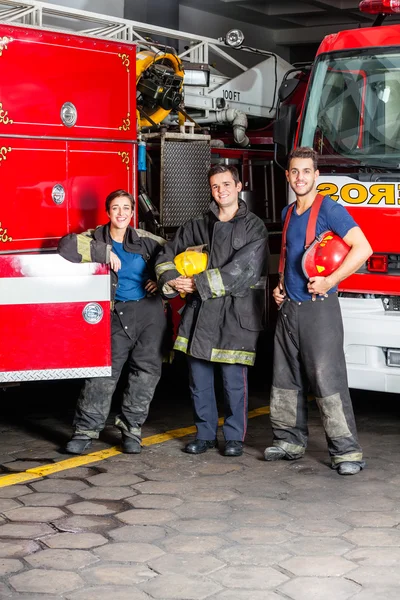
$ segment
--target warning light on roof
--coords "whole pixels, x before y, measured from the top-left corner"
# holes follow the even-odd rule
[[[391,14],[400,13],[400,0],[361,0],[359,7],[360,11],[372,14]]]

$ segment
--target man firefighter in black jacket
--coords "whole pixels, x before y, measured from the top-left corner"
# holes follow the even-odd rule
[[[75,413],[73,438],[66,444],[66,452],[73,454],[81,454],[90,447],[92,439],[97,439],[105,426],[110,411],[112,396],[125,363],[129,364],[128,382],[123,397],[120,414],[116,418],[115,425],[122,431],[122,450],[126,453],[138,454],[141,450],[141,428],[147,416],[152,398],[161,373],[166,323],[162,301],[155,283],[151,278],[154,258],[166,241],[148,232],[130,226],[134,208],[134,198],[125,190],[116,190],[106,197],[105,207],[109,220],[107,224],[80,234],[68,234],[60,240],[58,251],[63,257],[72,262],[94,262],[111,264],[111,290],[112,304],[111,325],[112,377],[100,377],[85,380]]]
[[[177,232],[174,240],[166,244],[156,261],[156,273],[159,286],[165,295],[188,294],[174,348],[187,354],[190,379],[190,389],[193,402],[197,435],[195,440],[186,445],[185,451],[194,454],[202,453],[217,445],[218,416],[214,388],[214,363],[221,363],[225,402],[225,417],[223,431],[226,442],[224,452],[225,456],[240,456],[243,451],[243,442],[246,434],[248,401],[247,367],[254,365],[257,339],[262,327],[262,315],[264,303],[268,250],[267,231],[262,221],[249,211],[245,203],[237,198],[242,187],[236,167],[218,165],[211,168],[208,174],[213,200],[207,213],[183,225]],[[174,257],[189,248],[204,245],[208,256],[207,270],[191,277],[181,276],[175,266]]]

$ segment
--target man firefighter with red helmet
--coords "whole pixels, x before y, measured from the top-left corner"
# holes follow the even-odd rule
[[[293,460],[304,456],[308,438],[307,417],[307,395],[309,390],[315,396],[321,415],[333,467],[342,475],[357,474],[365,465],[358,440],[354,415],[348,386],[343,344],[343,326],[337,291],[338,283],[355,272],[365,262],[372,252],[369,242],[345,208],[327,196],[317,194],[316,182],[319,175],[316,152],[310,148],[298,148],[290,154],[286,176],[297,201],[282,212],[284,224],[280,268],[280,281],[273,294],[279,309],[274,348],[274,367],[270,407],[271,422],[273,430],[273,445],[265,449],[264,456],[267,461],[284,459]]]

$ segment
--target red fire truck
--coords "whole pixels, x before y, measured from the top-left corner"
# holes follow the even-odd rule
[[[350,387],[377,391],[400,392],[400,245],[397,227],[400,222],[400,25],[381,25],[384,14],[400,13],[400,0],[364,0],[360,5],[361,10],[378,15],[377,26],[346,31],[327,36],[319,47],[295,138],[295,145],[313,147],[319,154],[320,176],[318,189],[346,207],[363,230],[371,244],[374,253],[363,267],[340,285],[341,302],[345,331],[345,350]],[[287,154],[296,124],[292,113],[286,111],[276,123],[275,134],[280,154]]]
[[[111,190],[121,188],[135,194],[136,117],[135,61],[135,45],[16,26],[0,25],[0,203],[0,382],[79,377],[110,374],[109,310],[110,298],[108,267],[103,265],[69,263],[55,253],[59,238],[70,231],[82,231],[104,221],[104,199]]]

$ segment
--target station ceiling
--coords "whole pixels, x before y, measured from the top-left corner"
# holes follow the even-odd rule
[[[245,23],[257,25],[275,31],[275,42],[285,44],[310,43],[321,39],[323,35],[334,32],[340,29],[350,29],[369,26],[373,24],[376,16],[360,12],[358,7],[361,0],[201,0],[201,6],[202,10]],[[199,0],[180,0],[180,4],[199,8]],[[400,18],[389,17],[391,23],[400,23]]]

